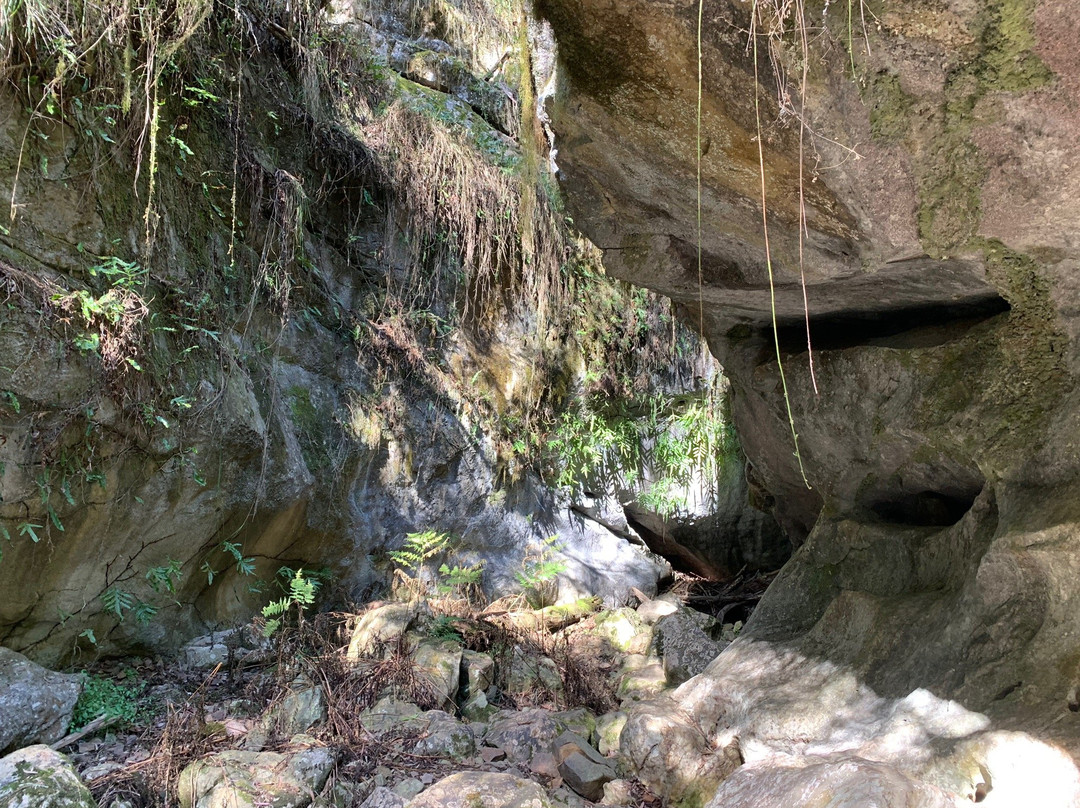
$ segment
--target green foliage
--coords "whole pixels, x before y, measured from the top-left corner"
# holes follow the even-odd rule
[[[427,629],[428,636],[438,640],[447,640],[459,643],[463,643],[463,637],[456,627],[456,618],[445,615],[440,615],[433,618]]]
[[[543,541],[537,554],[525,558],[521,568],[515,575],[515,579],[523,589],[526,598],[533,608],[541,608],[551,603],[554,599],[558,575],[566,570],[566,562],[555,557],[565,549],[557,535],[552,535]]]
[[[280,629],[289,612],[295,607],[298,621],[302,621],[304,611],[314,603],[316,593],[321,583],[313,576],[305,576],[302,569],[297,569],[289,579],[285,597],[271,602],[262,608],[262,616],[268,620],[263,628],[263,636],[269,638]]]
[[[472,600],[476,598],[480,591],[480,583],[484,567],[486,562],[481,561],[473,565],[465,566],[456,565],[452,567],[445,563],[439,567],[439,574],[443,577],[436,587],[441,594],[452,594]]]
[[[584,485],[607,490],[635,485],[642,479],[650,480],[638,498],[641,502],[664,516],[670,516],[686,505],[681,492],[700,480],[709,495],[714,496],[724,469],[738,457],[738,445],[723,398],[710,388],[699,396],[672,396],[657,394],[642,402],[624,401],[614,410],[595,399],[563,414],[547,445],[556,469],[555,483],[562,486]]]
[[[127,680],[120,682],[83,672],[83,689],[76,703],[71,720],[70,731],[77,731],[100,716],[104,715],[109,718],[119,718],[122,724],[129,725],[135,721],[139,710],[139,700],[146,687],[145,682],[135,680],[129,675]]]
[[[432,530],[408,533],[401,549],[389,553],[390,559],[401,568],[404,573],[414,577],[420,574],[424,565],[427,561],[448,549],[451,539],[450,535]]]

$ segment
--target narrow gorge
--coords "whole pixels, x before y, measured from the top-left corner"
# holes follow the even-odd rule
[[[784,806],[1080,806],[1080,335],[1080,18],[1068,0],[334,0],[0,1],[0,755],[0,806],[486,808],[768,808]]]

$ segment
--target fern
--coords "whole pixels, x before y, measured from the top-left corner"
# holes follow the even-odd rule
[[[296,606],[298,620],[302,621],[304,611],[313,604],[320,582],[313,576],[305,576],[303,570],[299,569],[295,571],[290,579],[286,596],[270,602],[262,608],[261,612],[266,621],[263,630],[263,636],[269,638],[280,629],[289,612]]]
[[[125,612],[129,611],[134,607],[136,602],[134,596],[130,593],[119,589],[114,585],[105,590],[100,596],[101,601],[107,611],[113,613],[122,622],[124,618]]]

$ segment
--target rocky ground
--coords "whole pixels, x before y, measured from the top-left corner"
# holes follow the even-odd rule
[[[78,678],[39,670],[39,678],[25,677],[26,690],[68,693],[42,712],[9,746],[44,740],[69,753],[67,759],[42,743],[16,751],[0,762],[0,805],[118,806],[178,805],[195,808],[223,806],[365,806],[369,808],[471,804],[496,805],[640,805],[659,801],[619,758],[619,740],[631,707],[699,674],[737,634],[742,622],[726,624],[685,606],[671,594],[633,608],[597,611],[600,602],[587,598],[566,606],[532,609],[518,601],[497,601],[482,612],[462,600],[370,603],[354,615],[318,615],[266,642],[253,627],[199,639],[184,647],[174,663],[148,659],[110,663],[96,670],[94,679],[112,681],[138,705],[136,717],[82,738],[57,739],[79,688]],[[116,710],[115,698],[104,697],[104,709]]]
[[[269,641],[255,625],[199,639],[182,648],[174,661],[134,660],[99,667],[91,678],[45,671],[12,651],[0,658],[0,752],[0,808],[143,808],[148,805],[191,808],[584,808],[594,804],[632,808],[779,808],[783,806],[954,808],[974,802],[997,808],[1080,806],[1080,774],[1067,753],[1026,733],[1004,731],[982,715],[920,688],[897,700],[876,694],[850,669],[740,634],[743,624],[722,621],[752,601],[764,582],[757,577],[708,592],[671,592],[652,600],[642,595],[636,608],[602,609],[597,598],[533,609],[519,596],[481,607],[456,597],[371,602],[349,614],[293,615]],[[122,721],[89,734],[59,735],[99,711]],[[709,603],[721,619],[688,607],[687,602]]]

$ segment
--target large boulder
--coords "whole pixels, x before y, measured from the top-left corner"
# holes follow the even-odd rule
[[[287,753],[228,750],[215,754],[191,764],[180,775],[177,790],[181,808],[302,808],[310,804],[325,783],[335,762],[333,753],[325,748],[313,747]]]
[[[745,767],[735,772],[721,787],[706,808],[787,808],[798,805],[851,806],[867,808],[963,808],[971,803],[931,785],[913,780],[892,767],[855,758],[846,758],[835,761],[815,763],[805,766]]]
[[[0,759],[0,807],[5,808],[97,808],[97,804],[67,758],[45,745],[34,745],[19,750]]]
[[[56,673],[39,666],[22,655],[6,648],[0,647],[0,754],[24,746],[37,743],[51,743],[63,737],[69,726],[74,708],[82,689],[80,677],[76,675]]]
[[[994,731],[988,717],[919,689],[898,700],[879,696],[850,669],[764,642],[738,639],[704,671],[662,699],[634,706],[622,735],[620,751],[650,789],[676,799],[717,797],[716,808],[738,795],[749,794],[739,805],[783,806],[783,796],[804,788],[863,794],[859,771],[881,785],[879,789],[899,806],[908,795],[947,795],[949,799],[972,800],[994,788],[1002,805],[1036,804],[1070,806],[1080,801],[1080,772],[1069,756],[1027,734]],[[752,769],[736,782],[753,781],[758,785],[714,791],[742,762]],[[1025,803],[1019,796],[1039,788],[1048,796],[1045,802]],[[882,765],[863,768],[833,765],[846,758]],[[785,770],[820,765],[808,775]],[[718,765],[718,750],[724,750],[728,765]],[[762,803],[751,801],[759,789]]]
[[[535,782],[504,773],[480,772],[469,771],[451,775],[432,785],[408,803],[406,808],[551,808],[552,802],[543,788]]]

